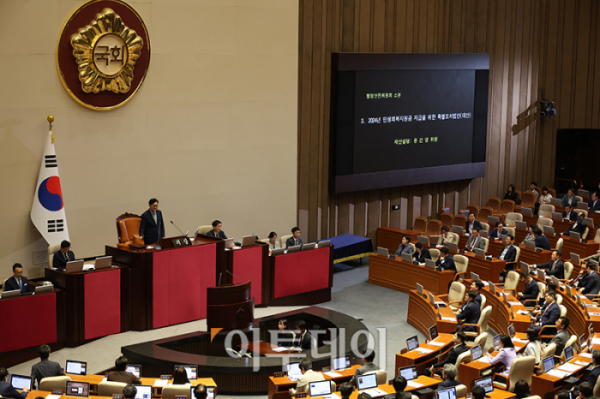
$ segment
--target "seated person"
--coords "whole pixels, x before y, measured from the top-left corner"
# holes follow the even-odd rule
[[[564,348],[566,344],[570,337],[570,335],[567,330],[570,323],[570,320],[565,316],[561,316],[556,320],[555,325],[557,332],[554,336],[550,342],[550,344],[554,343],[556,346],[556,354],[562,354]]]
[[[480,308],[480,304],[475,301],[475,297],[476,297],[478,293],[474,291],[469,290],[465,295],[464,299],[465,301],[461,307],[456,315],[457,320],[462,321],[462,323],[457,325],[457,331],[460,330],[463,323],[470,324],[477,324],[479,320],[481,311]],[[477,328],[474,326],[465,326],[462,330],[466,332],[476,332]]]
[[[535,365],[537,366],[540,364],[541,360],[542,349],[541,344],[541,340],[538,333],[535,329],[530,327],[526,331],[526,335],[528,342],[523,352],[523,356],[533,356],[535,359]]]
[[[439,236],[437,245],[440,246],[444,245],[447,243],[453,243],[458,244],[457,240],[456,235],[453,235],[449,234],[450,230],[449,226],[443,225],[441,228],[441,235]]]
[[[567,204],[571,207],[575,207],[577,204],[577,200],[575,196],[575,189],[573,188],[569,188],[567,194],[563,197],[562,201],[562,205],[564,208]]]
[[[505,235],[505,244],[502,249],[500,254],[495,257],[498,259],[503,260],[507,262],[507,263],[511,262],[515,262],[516,256],[516,249],[513,244],[514,244],[514,237],[510,234]],[[507,269],[514,269],[514,264],[512,265],[507,265]]]
[[[570,225],[569,229],[565,232],[561,233],[564,235],[569,236],[571,232],[575,232],[580,234],[580,238],[583,235],[587,227],[587,223],[583,222],[583,217],[584,217],[582,212],[580,212],[576,221]]]
[[[345,382],[340,385],[339,389],[339,393],[340,393],[342,399],[349,399],[354,389],[352,385],[347,382]]]
[[[8,374],[8,370],[3,367],[0,367],[0,397],[8,398],[23,399],[27,397],[29,389],[27,387],[23,389],[23,392],[19,392],[11,383],[6,382]]]
[[[518,195],[516,192],[515,187],[513,184],[509,184],[507,190],[507,191],[503,199],[504,200],[511,200],[515,202],[516,203],[518,199]]]
[[[537,183],[534,181],[533,180],[530,184],[529,191],[533,192],[534,196],[534,201],[537,205],[538,204],[539,190],[538,192]],[[537,206],[536,207],[537,209]]]
[[[483,399],[487,396],[484,388],[478,385],[475,385],[471,390],[472,395],[473,399]]]
[[[585,269],[587,273],[587,278],[583,284],[579,286],[582,294],[588,296],[588,299],[594,299],[596,295],[600,293],[600,277],[597,273],[595,269],[595,265],[584,261],[581,265],[581,269],[584,270]]]
[[[517,399],[522,399],[531,396],[530,388],[528,383],[527,382],[527,381],[521,379],[515,383],[514,389],[514,393],[515,393]]]
[[[551,193],[550,195],[548,188],[547,187],[543,187],[542,190],[542,192],[539,198],[539,204],[550,204],[553,197]]]
[[[466,351],[470,349],[466,344],[467,340],[466,334],[462,331],[458,331],[458,332],[454,334],[452,342],[453,342],[454,346],[453,348],[449,350],[447,357],[441,362],[434,364],[429,368],[424,370],[423,375],[431,377],[434,373],[435,369],[442,367],[447,364],[455,365],[459,355]],[[435,373],[440,376],[442,376],[442,371],[438,369]]]
[[[591,386],[595,386],[596,383],[600,374],[600,351],[596,350],[595,349],[592,353],[592,360],[591,364],[592,364],[594,368],[590,371],[586,380],[586,382],[590,384]]]
[[[208,395],[208,393],[205,385],[203,384],[197,384],[194,390],[194,398],[197,399],[207,399]],[[194,399],[192,398],[191,398],[189,399]]]
[[[598,192],[595,192],[591,194],[590,200],[588,203],[588,210],[592,212],[600,211],[600,203],[599,196]]]
[[[476,248],[478,249],[485,250],[485,241],[480,235],[480,228],[476,227],[475,226],[472,230],[471,236],[469,238],[465,246],[465,250],[468,251],[473,252]]]
[[[123,395],[125,399],[134,399],[137,393],[137,390],[134,385],[130,384],[127,384],[123,389]]]
[[[527,234],[522,242],[523,245],[524,243],[528,241],[535,242],[535,238],[534,229],[538,227],[536,224],[533,224],[529,226],[527,230],[528,233]]]
[[[308,350],[313,349],[313,342],[311,333],[306,330],[306,324],[304,320],[298,320],[296,323],[296,328],[300,331],[296,335],[296,339],[294,345],[295,350],[304,351]]]
[[[481,296],[481,291],[485,286],[485,285],[482,281],[478,280],[474,280],[471,285],[470,288],[471,291],[475,291],[477,294],[473,301],[475,301],[481,306],[482,301]]]
[[[411,236],[409,235],[404,235],[402,239],[402,241],[398,248],[396,252],[396,256],[401,256],[402,253],[407,253],[411,255],[413,254],[413,249],[411,245],[410,246]]]
[[[218,220],[212,221],[212,225],[213,229],[209,231],[208,231],[206,235],[220,238],[225,239],[227,239],[227,237],[222,229],[222,222]]]
[[[595,387],[587,382],[582,382],[584,383],[579,384],[578,389],[580,393],[580,394],[577,399],[594,399],[595,397],[593,393]]]
[[[450,270],[454,272],[455,273],[457,273],[457,271],[453,257],[449,254],[449,252],[448,248],[444,247],[443,246],[440,250],[440,256],[436,262],[436,266],[442,270]]]
[[[27,277],[23,276],[23,266],[17,262],[13,266],[13,277],[6,279],[4,290],[7,291],[20,290],[21,294],[32,292],[28,283]]]
[[[294,344],[294,335],[288,328],[288,322],[286,318],[279,320],[278,324],[277,341],[277,345],[281,347],[292,347]]]
[[[107,375],[107,381],[120,382],[122,383],[138,385],[141,384],[141,380],[133,374],[126,371],[128,362],[128,358],[121,356],[115,360],[115,371],[110,371]]]
[[[393,379],[392,384],[395,390],[395,394],[385,396],[385,399],[411,399],[412,395],[408,392],[403,391],[406,389],[407,383],[406,379],[399,375]]]
[[[296,393],[308,392],[309,383],[312,382],[325,380],[325,378],[321,372],[314,372],[312,369],[312,362],[308,359],[305,358],[300,361],[299,366],[300,370],[302,374],[298,379],[297,384],[295,389],[290,389],[290,394],[294,397]]]
[[[279,240],[277,240],[277,235],[273,230],[269,235],[268,237],[269,241],[268,246],[269,244],[269,250],[271,251],[276,249],[280,249],[281,247],[279,243]]]
[[[175,385],[180,385],[189,384],[190,382],[187,376],[187,373],[184,367],[178,367],[175,371],[173,375],[173,380],[172,384]]]
[[[587,284],[587,280],[589,279],[588,262],[584,260],[584,261],[581,262],[580,268],[580,272],[573,278],[567,283],[570,287],[575,287],[582,288],[586,286]]]
[[[415,244],[416,252],[413,253],[413,256],[414,260],[420,263],[425,263],[425,259],[431,259],[431,257],[430,252],[428,248],[424,248],[421,242],[416,242]]]
[[[533,312],[536,316],[539,315],[544,312],[547,307],[550,304],[545,301],[545,295],[542,295],[538,300],[538,305],[537,309],[534,309]],[[546,292],[551,291],[552,291],[556,292],[557,286],[551,281],[549,281],[546,285]]]
[[[291,229],[292,235],[292,237],[288,238],[286,241],[286,249],[292,246],[297,246],[302,244],[302,240],[300,237],[301,232],[299,228],[297,226]]]
[[[505,366],[505,370],[499,374],[508,376],[512,363],[517,357],[513,342],[509,336],[505,335],[501,335],[499,343],[499,347],[500,349],[497,355],[490,360],[490,364],[495,365],[501,363]],[[493,347],[489,349],[492,351]]]
[[[553,291],[549,291],[544,294],[546,304],[544,311],[537,316],[533,324],[533,328],[534,328],[539,332],[543,326],[555,326],[557,320],[560,316],[560,309],[556,301],[556,293]]]
[[[564,208],[564,212],[563,210],[562,217],[563,221],[577,221],[577,214],[570,205],[565,205]]]
[[[443,370],[443,377],[444,381],[438,385],[438,389],[454,387],[461,384],[461,382],[455,379],[458,372],[457,368],[456,368],[455,364],[445,364]]]
[[[469,234],[472,234],[473,228],[477,227],[480,231],[482,227],[482,226],[480,222],[476,220],[475,219],[475,215],[471,212],[468,217],[468,221],[466,223],[465,228],[465,232]]]
[[[61,241],[61,246],[60,250],[55,253],[53,259],[53,268],[60,270],[66,270],[66,263],[75,260],[74,253],[70,249],[70,242],[66,240]]]
[[[531,276],[528,272],[523,272],[521,275],[521,279],[525,284],[525,291],[517,293],[517,296],[523,304],[526,300],[536,300],[539,294],[539,287],[537,283]]]
[[[564,279],[564,263],[561,258],[562,252],[561,250],[553,250],[550,261],[544,264],[538,264],[534,265],[535,268],[542,269],[546,269],[546,276],[555,276],[559,279]]]
[[[534,242],[536,248],[539,248],[547,250],[551,250],[551,247],[548,238],[543,234],[542,230],[538,227],[536,227],[533,231],[535,238]]]
[[[369,353],[367,348],[367,352],[363,358],[363,365],[356,370],[354,376],[350,379],[350,384],[357,385],[356,377],[362,375],[370,373],[380,369],[373,363],[375,356],[375,350],[371,350]]]
[[[33,365],[31,371],[32,385],[35,390],[36,385],[39,386],[40,381],[44,378],[48,377],[63,376],[65,375],[59,363],[49,360],[51,349],[49,345],[41,345],[38,349],[38,354],[40,358],[40,362]]]
[[[488,237],[497,239],[501,239],[505,238],[502,236],[505,236],[509,234],[508,230],[504,228],[504,227],[503,223],[499,222],[497,222],[495,228],[489,233]]]

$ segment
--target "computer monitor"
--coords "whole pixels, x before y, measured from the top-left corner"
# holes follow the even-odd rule
[[[3,299],[17,297],[21,295],[21,291],[19,289],[15,290],[5,291],[1,293],[1,298]]]
[[[474,381],[474,384],[483,388],[486,394],[493,392],[494,389],[493,384],[493,376],[490,375],[483,378],[478,379]]]
[[[90,384],[89,382],[71,381],[66,381],[65,392],[65,396],[84,397],[89,397],[89,392]]]
[[[458,245],[456,243],[452,243],[448,242],[449,243],[445,243],[446,248],[449,248],[447,249],[454,252],[458,252]]]
[[[387,257],[388,255],[388,249],[386,248],[381,247],[377,247],[377,254],[383,256]]]
[[[216,396],[216,387],[214,386],[205,386],[207,394],[207,399],[214,399]],[[197,386],[191,386],[190,390],[190,394],[189,398],[191,399],[195,399],[194,391],[196,387]]]
[[[570,231],[569,234],[570,240],[577,242],[581,241],[580,234],[577,232]]]
[[[541,279],[543,281],[547,280],[546,279],[546,275],[544,270],[543,269],[539,269],[537,270],[538,278]]]
[[[198,375],[198,366],[196,365],[175,365],[174,367],[174,371],[176,371],[179,367],[183,367],[185,369],[187,376],[189,380],[196,380]]]
[[[485,250],[477,248],[473,248],[475,249],[473,250],[476,256],[477,257],[481,258],[485,258]]]
[[[342,370],[346,369],[350,367],[350,358],[347,356],[341,356],[343,357],[338,357],[333,359],[332,369],[335,370]]]
[[[425,263],[426,267],[428,267],[434,269],[436,268],[435,261],[434,261],[431,259],[425,259]]]
[[[414,366],[410,366],[402,367],[398,369],[399,373],[399,375],[403,377],[408,381],[418,378],[417,367],[417,366],[412,365]]]
[[[506,305],[509,305],[508,297],[506,293],[504,292],[502,292],[502,294],[503,300]]]
[[[508,334],[511,339],[515,337],[515,329],[514,324],[510,324],[508,327]]]
[[[435,340],[438,336],[438,332],[437,325],[432,325],[434,326],[429,327],[429,332],[430,338],[431,340]]]
[[[579,343],[580,348],[585,348],[587,346],[587,342],[585,338],[585,333],[579,336]]]
[[[482,357],[483,355],[483,351],[481,347],[481,345],[476,345],[471,348],[471,352],[472,360],[475,361]]]
[[[16,374],[12,374],[11,377],[10,383],[11,383],[13,387],[19,390],[24,390],[22,389],[26,388],[31,391],[32,385],[32,378],[29,376],[25,376]]]
[[[298,377],[302,375],[301,371],[299,367],[300,362],[294,362],[292,363],[288,363],[286,367],[287,367],[287,375],[290,377]]]
[[[489,222],[490,226],[495,225],[501,220],[498,217],[494,216],[488,216],[488,224]]]
[[[330,240],[326,240],[318,242],[318,248],[330,247],[329,246],[331,245]]]
[[[328,395],[332,394],[331,386],[331,382],[328,380],[321,381],[309,382],[309,393],[310,397],[316,397]]]
[[[317,243],[309,243],[307,244],[303,244],[302,247],[301,251],[307,251],[319,248]]]
[[[533,241],[525,241],[524,244],[527,249],[535,250],[535,242]]]
[[[415,336],[408,338],[406,341],[408,351],[411,351],[415,349],[419,346],[418,337],[416,336]]]
[[[53,292],[54,292],[54,286],[52,285],[47,285],[45,286],[36,286],[35,289],[35,293],[38,294]]]
[[[418,236],[418,242],[419,242],[425,246],[430,246],[430,242],[429,237],[425,236]]]
[[[533,213],[531,208],[523,207],[522,206],[521,211],[522,215],[527,216],[533,216]]]
[[[295,246],[291,246],[287,248],[287,253],[299,252],[301,248],[301,246],[299,245]]]
[[[285,253],[285,248],[278,248],[280,249],[275,249],[271,251],[271,255],[274,256],[281,255]]]
[[[529,272],[529,266],[526,262],[520,261],[520,266],[522,271],[525,272]]]
[[[138,364],[128,364],[126,371],[131,373],[134,375],[138,378],[142,377],[141,376],[142,366]]]
[[[357,384],[358,390],[363,390],[375,388],[377,387],[377,378],[375,373],[371,373],[373,374],[369,374],[358,376],[357,377]]]
[[[480,279],[479,275],[477,273],[471,272],[470,271],[470,276],[472,281],[479,281]]]
[[[576,253],[570,252],[570,257],[571,261],[576,263],[580,263],[580,255]]]
[[[94,263],[94,267],[96,270],[106,268],[108,268],[112,266],[112,256],[103,256],[105,257],[100,257],[96,258]]]
[[[421,296],[424,294],[424,289],[422,285],[418,283],[416,283],[416,288],[418,292]]]
[[[242,247],[246,247],[256,243],[256,236],[254,235],[246,235],[248,236],[243,236],[242,243]]]
[[[583,221],[587,226],[594,226],[594,224],[595,224],[593,219],[589,217],[585,217]]]
[[[487,232],[489,231],[484,230],[480,230],[480,236],[483,238],[488,238],[489,233]]]
[[[574,356],[573,348],[570,346],[563,348],[563,351],[565,359],[566,362],[570,361]]]
[[[548,226],[544,225],[543,227],[543,231],[544,235],[549,236],[553,236],[555,235],[554,228],[553,226]]]
[[[435,298],[433,294],[434,293],[429,292],[429,298],[430,302],[434,307],[436,306],[435,302]]]
[[[135,385],[136,390],[136,394],[135,399],[152,399],[152,388],[154,388],[150,385]],[[193,386],[192,388],[192,393],[193,391]]]
[[[553,356],[546,357],[548,358],[543,359],[543,368],[544,372],[547,372],[553,369],[555,365]]]
[[[488,286],[490,291],[491,291],[495,296],[497,292],[496,289],[495,284],[493,282],[489,281],[488,282]]]
[[[562,206],[562,199],[558,198],[552,198],[550,201],[551,204],[555,206]]]
[[[75,260],[66,263],[66,272],[69,273],[81,272],[83,270],[84,262],[83,260]]]
[[[499,346],[501,335],[497,334],[493,339],[493,343],[495,351],[499,351]]]
[[[87,362],[86,362],[67,360],[66,362],[65,373],[69,374],[80,375],[86,375],[87,366]]]
[[[580,201],[580,202],[577,203],[576,208],[577,209],[584,210],[588,210],[588,204],[585,202]]]
[[[224,245],[225,249],[232,249],[234,247],[235,243],[235,242],[234,238],[229,238],[225,240],[224,241]]]
[[[403,253],[405,252],[401,253],[401,259],[406,262],[412,263],[412,255],[408,253]]]
[[[515,221],[516,228],[521,229],[527,229],[527,223],[522,221]]]
[[[552,212],[552,217],[550,217],[554,220],[562,220],[562,213],[558,212]]]
[[[577,190],[577,195],[583,197],[589,197],[590,195],[588,190],[580,189]]]
[[[455,386],[450,388],[446,388],[437,390],[436,393],[436,399],[456,399],[456,390]]]
[[[462,226],[454,225],[452,227],[452,231],[457,234],[462,235],[464,234],[464,230]]]

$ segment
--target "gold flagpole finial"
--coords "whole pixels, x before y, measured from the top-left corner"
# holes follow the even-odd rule
[[[49,115],[47,118],[47,120],[49,123],[49,128],[51,132],[52,130],[52,124],[54,121],[54,117],[53,115]],[[54,145],[54,136],[52,131],[52,138],[51,136],[52,142]]]

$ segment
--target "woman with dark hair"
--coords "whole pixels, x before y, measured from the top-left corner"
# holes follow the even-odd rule
[[[539,365],[541,358],[541,354],[542,350],[541,347],[540,338],[536,329],[534,328],[528,328],[526,331],[527,338],[529,342],[525,348],[523,355],[526,356],[533,356],[535,359],[535,365]]]
[[[515,190],[515,186],[513,184],[509,184],[507,190],[507,191],[503,199],[506,200],[511,200],[515,202],[517,202],[517,198],[518,196]]]
[[[288,329],[288,323],[287,319],[280,319],[278,325],[278,332],[277,345],[283,347],[292,347],[294,342],[295,334]]]
[[[539,203],[542,204],[550,204],[553,197],[551,193],[550,195],[548,188],[544,186],[542,189],[542,193],[539,198]]]
[[[187,376],[187,373],[184,367],[178,367],[175,371],[173,375],[173,385],[178,385],[189,384],[190,382]]]
[[[280,249],[281,247],[279,241],[277,240],[277,236],[276,232],[272,231],[268,236],[269,242],[269,250],[271,251],[275,249]]]
[[[528,232],[523,241],[522,244],[525,244],[526,241],[530,241],[535,242],[535,237],[534,230],[539,227],[535,224],[533,224],[528,227]]]
[[[499,346],[500,349],[498,353],[495,357],[491,359],[490,364],[494,365],[498,363],[502,363],[505,367],[505,371],[499,374],[508,376],[512,363],[517,357],[513,342],[509,336],[505,335],[501,335]]]
[[[514,389],[514,393],[518,399],[522,399],[531,395],[530,390],[530,388],[526,380],[520,380],[515,383]]]

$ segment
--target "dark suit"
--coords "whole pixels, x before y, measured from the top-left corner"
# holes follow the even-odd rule
[[[453,387],[460,385],[461,385],[461,382],[457,380],[447,380],[438,384],[438,389],[448,388]]]
[[[458,345],[457,345],[452,349],[448,352],[448,355],[444,361],[434,364],[433,367],[436,368],[442,367],[446,364],[450,364],[455,365],[459,355],[468,350],[469,350],[469,346],[468,348],[465,344],[460,344]]]
[[[586,223],[585,223],[578,218],[578,221],[572,223],[567,231],[562,234],[568,236],[570,232],[575,232],[580,234],[581,237],[584,233],[587,227]]]
[[[470,301],[464,305],[461,310],[456,316],[457,319],[469,324],[477,324],[479,320],[480,316],[480,304],[474,301]],[[469,332],[477,331],[476,327],[472,326],[463,327],[463,331],[471,331]],[[457,326],[457,331],[460,330],[460,326]]]
[[[474,301],[478,303],[481,308],[481,306],[482,301],[481,294],[478,292],[475,298],[474,297]]]
[[[591,295],[600,293],[600,277],[595,271],[591,271],[593,272],[587,276],[589,277],[585,280],[585,287],[579,286],[585,289],[582,292],[586,295]]]
[[[500,259],[501,254],[506,250],[506,252],[503,260],[507,262],[514,262],[516,258],[516,250],[514,246],[513,245],[509,245],[507,249],[507,245],[504,245],[502,249],[500,254],[495,257],[499,259]]]
[[[214,237],[217,237],[223,239],[228,239],[224,232],[222,230],[217,234],[216,235],[214,230],[211,230],[207,232],[206,235]]]
[[[588,207],[590,211],[600,211],[600,199],[599,199],[594,202],[594,201],[590,199],[590,200],[588,203]]]
[[[151,211],[148,209],[142,214],[141,219],[140,226],[139,235],[144,237],[144,243],[148,245],[152,244],[158,241],[165,236],[164,220],[161,211],[159,210],[156,211],[156,215],[157,221],[155,222]]]
[[[59,363],[44,359],[37,363],[32,366],[31,375],[32,379],[33,387],[39,386],[40,381],[44,378],[48,377],[63,376],[65,375]]]
[[[472,234],[472,229],[470,229],[470,223],[467,219],[467,221],[465,225],[465,232]],[[481,231],[482,227],[482,226],[480,222],[476,220],[474,220],[473,224],[473,228],[478,227]]]
[[[131,373],[126,371],[112,371],[107,374],[107,381],[115,382],[119,382],[129,384],[141,384],[141,380]]]
[[[302,245],[302,239],[300,238],[294,239],[294,237],[292,236],[286,240],[285,247],[286,249],[292,246]],[[297,245],[295,241],[295,240],[297,240]]]
[[[304,335],[303,337],[300,333],[297,333],[296,338],[296,340],[294,344],[295,347],[300,347],[303,351],[312,349],[313,348],[312,335],[307,330]]]
[[[293,335],[290,331],[285,331],[281,332],[280,330],[278,337],[277,345],[283,347],[289,347],[293,346],[294,342],[293,341],[294,336]]]
[[[571,221],[576,221],[578,217],[577,213],[574,211],[572,209],[568,215],[566,211],[563,211],[562,216],[563,219],[568,219]]]
[[[523,298],[524,300],[529,299],[535,299],[538,297],[539,293],[539,287],[536,282],[536,281],[532,279],[526,286],[524,291],[523,292]]]
[[[553,268],[554,261],[550,260],[550,261],[544,264],[541,264],[537,265],[538,270],[539,269],[547,269],[546,274],[547,275],[551,276],[555,276],[559,279],[564,279],[564,264],[562,260],[563,259],[556,260],[556,264]]]
[[[350,384],[355,385],[356,385],[356,377],[361,375],[368,374],[375,371],[381,369],[375,365],[375,364],[371,362],[372,363],[366,363],[360,367],[356,370],[354,375],[349,382]]]
[[[594,387],[600,374],[600,366],[596,366],[590,371],[587,378],[587,382],[590,383],[591,386]]]
[[[6,279],[5,287],[5,291],[9,291],[18,290],[20,289],[21,293],[27,293],[32,292],[29,285],[27,277],[22,276],[21,278],[21,282],[22,288],[20,288],[17,280],[13,276],[7,280]]]
[[[457,271],[454,260],[452,256],[448,255],[443,259],[440,257],[436,262],[436,266],[440,267],[443,270],[451,270],[455,273],[457,273]]]
[[[565,346],[565,345],[570,337],[569,332],[568,334],[567,330],[564,329],[557,332],[557,333],[551,341],[550,343],[552,343],[556,344],[556,349],[555,354],[560,357],[562,353]]]
[[[488,236],[488,237],[492,237],[500,239],[504,239],[506,235],[510,234],[509,233],[507,229],[503,229],[501,234],[499,236],[498,232],[498,228],[494,228],[490,233]]]
[[[64,254],[61,249],[54,254],[53,261],[53,268],[59,269],[62,270],[66,269],[66,263],[69,261],[74,261],[75,259],[74,253],[72,251],[68,251],[66,255],[68,257],[68,261],[65,257],[65,254]]]
[[[577,205],[577,200],[575,196],[574,196],[569,199],[568,195],[565,195],[562,200],[562,206],[569,205],[573,206],[573,207]]]
[[[539,321],[541,326],[548,325],[554,326],[557,320],[560,316],[560,309],[558,304],[555,301],[548,305],[543,313],[539,315]],[[539,331],[540,327],[535,328]]]
[[[535,237],[534,243],[536,248],[541,248],[547,250],[551,250],[551,247],[548,239],[546,236],[542,234],[542,235]]]
[[[21,399],[25,399],[27,396],[27,392],[22,392],[22,393],[16,390],[12,385],[12,384],[4,382],[0,382],[0,397]]]
[[[422,248],[420,255],[418,251],[413,253],[413,256],[416,261],[420,263],[425,263],[425,259],[431,259],[431,257],[429,249],[425,248]]]

